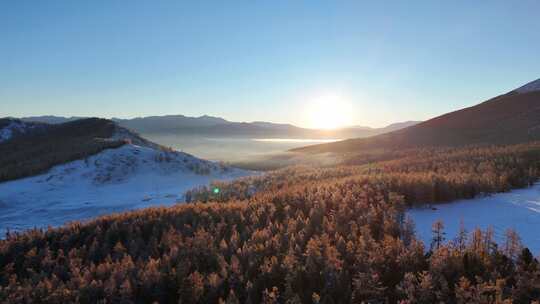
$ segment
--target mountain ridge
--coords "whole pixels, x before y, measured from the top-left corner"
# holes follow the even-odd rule
[[[537,91],[540,91],[540,77],[539,79],[532,81],[514,90],[514,92],[521,93],[525,93]]]

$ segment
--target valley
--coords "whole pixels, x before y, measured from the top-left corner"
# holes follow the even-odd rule
[[[239,137],[212,137],[186,136],[171,134],[142,134],[146,137],[153,141],[169,147],[195,155],[205,159],[236,164],[241,162],[254,161],[262,161],[284,153],[291,149],[307,145],[335,141],[340,139],[316,139],[294,138],[261,138]]]
[[[291,297],[303,302],[310,302],[314,294],[332,294],[338,302],[351,297],[397,301],[405,296],[402,288],[407,285],[411,293],[433,297],[425,287],[426,279],[416,279],[414,273],[422,273],[422,277],[440,278],[438,288],[455,290],[439,296],[451,301],[468,287],[470,280],[482,278],[486,287],[516,298],[529,298],[528,290],[537,283],[533,280],[522,281],[535,273],[533,253],[525,247],[531,239],[525,234],[522,244],[513,233],[501,241],[500,234],[478,229],[469,232],[462,243],[451,242],[454,222],[460,214],[445,206],[462,199],[460,210],[473,214],[472,210],[482,211],[473,199],[488,193],[504,192],[533,185],[540,169],[540,144],[535,142],[510,146],[422,149],[372,153],[368,158],[363,153],[347,155],[342,164],[324,167],[308,166],[289,167],[264,174],[228,181],[216,181],[185,193],[189,203],[109,214],[82,222],[72,222],[59,228],[31,230],[21,233],[10,233],[0,244],[0,279],[17,276],[17,281],[3,281],[0,297],[11,300],[18,298],[34,300],[63,290],[62,300],[94,302],[103,297],[99,284],[106,284],[109,297],[135,297],[144,301],[148,299],[163,302],[196,301],[213,303],[222,298],[261,302],[267,297],[268,283],[280,290],[289,290]],[[442,218],[448,221],[449,231],[442,227],[428,237],[425,225],[439,216],[432,217],[413,214],[421,226],[405,218],[406,211],[427,205],[451,211]],[[163,292],[171,285],[178,284],[184,292]],[[35,271],[44,271],[38,282],[52,282],[48,284],[34,283]],[[357,271],[371,275],[352,277],[347,274]],[[120,180],[126,175],[121,171],[110,176]],[[498,228],[512,220],[521,218],[510,217],[507,221],[496,223]],[[92,181],[102,181],[101,175],[90,175]],[[131,150],[128,156],[141,148],[118,148]],[[330,290],[325,287],[326,280],[333,282]],[[527,202],[529,195],[523,195],[519,200]],[[513,279],[523,282],[513,288]],[[503,258],[505,269],[496,262]],[[520,192],[510,192],[502,195],[508,197]],[[504,213],[509,209],[491,208]],[[494,212],[492,220],[501,220]],[[505,278],[498,283],[491,278]],[[144,187],[153,184],[146,179]],[[197,295],[191,291],[199,287]],[[133,197],[136,205],[139,197]]]

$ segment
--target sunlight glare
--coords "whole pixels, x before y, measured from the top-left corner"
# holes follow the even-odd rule
[[[336,129],[352,125],[352,119],[353,107],[346,99],[339,95],[333,94],[324,94],[312,101],[309,105],[307,110],[308,114],[309,124],[311,128],[324,129]]]

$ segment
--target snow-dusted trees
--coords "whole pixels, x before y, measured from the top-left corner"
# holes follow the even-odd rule
[[[516,259],[518,255],[522,250],[523,249],[519,235],[512,229],[507,229],[505,233],[505,242],[504,244],[503,251],[505,255],[512,259]]]

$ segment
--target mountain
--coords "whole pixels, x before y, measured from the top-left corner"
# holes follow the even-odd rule
[[[285,124],[275,123],[260,121],[255,121],[251,123],[253,125],[266,128],[285,129],[296,128],[294,125],[290,124]]]
[[[172,134],[196,136],[248,137],[257,137],[270,138],[274,137],[289,138],[338,138],[365,137],[384,133],[402,127],[409,126],[419,122],[408,122],[392,125],[384,128],[352,127],[330,130],[311,129],[298,127],[291,124],[274,123],[261,121],[249,122],[232,122],[220,118],[205,116],[193,118],[182,116],[162,116],[158,117],[149,117],[126,120],[115,120],[121,125],[137,131],[143,134]]]
[[[487,144],[512,144],[540,140],[540,79],[539,79],[510,92],[493,98],[474,106],[446,114],[407,128],[368,138],[353,139],[326,144],[316,145],[293,149],[293,151],[314,153],[325,152],[354,152],[369,149],[395,149],[434,146],[457,146]]]
[[[141,117],[130,119],[113,118],[112,120],[122,126],[140,133],[153,136],[158,135],[168,135],[218,137],[244,137],[251,138],[255,137],[268,138],[302,138],[325,139],[365,137],[381,134],[420,123],[416,121],[410,121],[393,124],[383,128],[373,128],[361,126],[348,127],[332,130],[311,129],[298,127],[290,124],[274,123],[261,121],[247,122],[232,122],[219,117],[208,116],[192,117],[181,115],[167,115],[165,116],[157,116]],[[79,119],[76,117],[37,116],[21,118],[21,120],[28,122],[63,123]]]
[[[141,133],[167,133],[174,132],[180,129],[191,129],[211,127],[217,125],[229,124],[230,122],[222,118],[209,116],[206,115],[198,117],[190,117],[182,115],[169,115],[165,116],[158,116],[140,117],[132,119],[125,119],[113,118],[112,120],[123,126],[137,131]]]
[[[183,200],[184,192],[192,188],[208,184],[213,180],[225,180],[251,174],[250,172],[233,168],[209,161],[200,159],[186,153],[171,150],[151,142],[110,120],[90,118],[55,125],[37,124],[43,127],[43,132],[23,132],[0,143],[0,236],[8,229],[15,230],[26,229],[34,227],[58,226],[68,221],[85,219],[99,215],[153,205],[172,204]],[[7,134],[6,128],[15,125],[27,125],[28,123],[10,119],[0,121],[0,134]],[[29,127],[22,130],[33,130]]]
[[[295,138],[337,138],[364,137],[379,134],[402,127],[408,126],[416,122],[407,122],[383,128],[355,127],[344,128],[333,130],[323,130],[303,128],[288,124],[274,123],[261,121],[247,122],[232,122],[221,118],[208,116],[194,117],[188,117],[181,115],[173,115],[169,116],[157,116],[129,119],[112,119],[123,126],[135,130],[140,133],[145,134],[171,134],[195,136],[244,137],[272,137]]]

